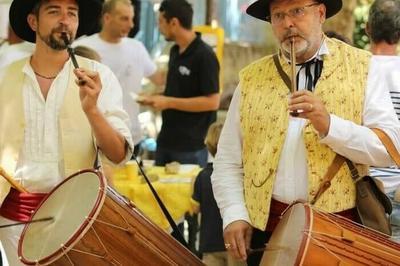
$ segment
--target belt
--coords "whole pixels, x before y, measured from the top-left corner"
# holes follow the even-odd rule
[[[290,205],[273,199],[271,201],[270,212],[268,221],[266,229],[266,231],[272,232],[280,221],[281,215],[289,206]],[[359,222],[359,216],[358,216],[356,208],[353,208],[339,212],[334,213],[336,214],[351,220],[355,222]]]

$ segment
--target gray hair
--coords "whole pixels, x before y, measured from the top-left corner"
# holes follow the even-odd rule
[[[370,37],[374,43],[385,42],[389,44],[398,44],[400,37],[400,0],[375,0],[370,9],[369,14],[368,24],[369,32]]]

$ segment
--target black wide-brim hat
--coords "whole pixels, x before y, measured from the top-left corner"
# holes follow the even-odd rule
[[[36,33],[32,30],[27,21],[27,17],[32,11],[34,7],[40,0],[14,0],[11,4],[9,15],[10,24],[16,35],[25,40],[29,42],[35,43]],[[97,23],[100,18],[102,7],[102,3],[98,0],[75,0],[79,7],[79,25],[77,30],[76,37],[78,37],[90,33]]]
[[[246,13],[256,18],[261,20],[270,22],[271,21],[267,19],[270,15],[270,3],[274,0],[258,0],[250,5],[246,10]],[[326,18],[332,17],[333,16],[341,10],[342,6],[342,0],[320,0],[316,2],[323,3],[326,7]]]

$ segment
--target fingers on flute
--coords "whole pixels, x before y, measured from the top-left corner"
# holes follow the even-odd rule
[[[75,82],[77,85],[81,87],[87,85],[87,81],[83,79],[76,79]]]

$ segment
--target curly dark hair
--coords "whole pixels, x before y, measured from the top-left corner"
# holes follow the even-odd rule
[[[370,37],[374,43],[385,42],[389,44],[398,44],[400,37],[400,0],[376,0],[371,6],[369,13],[368,30]]]

